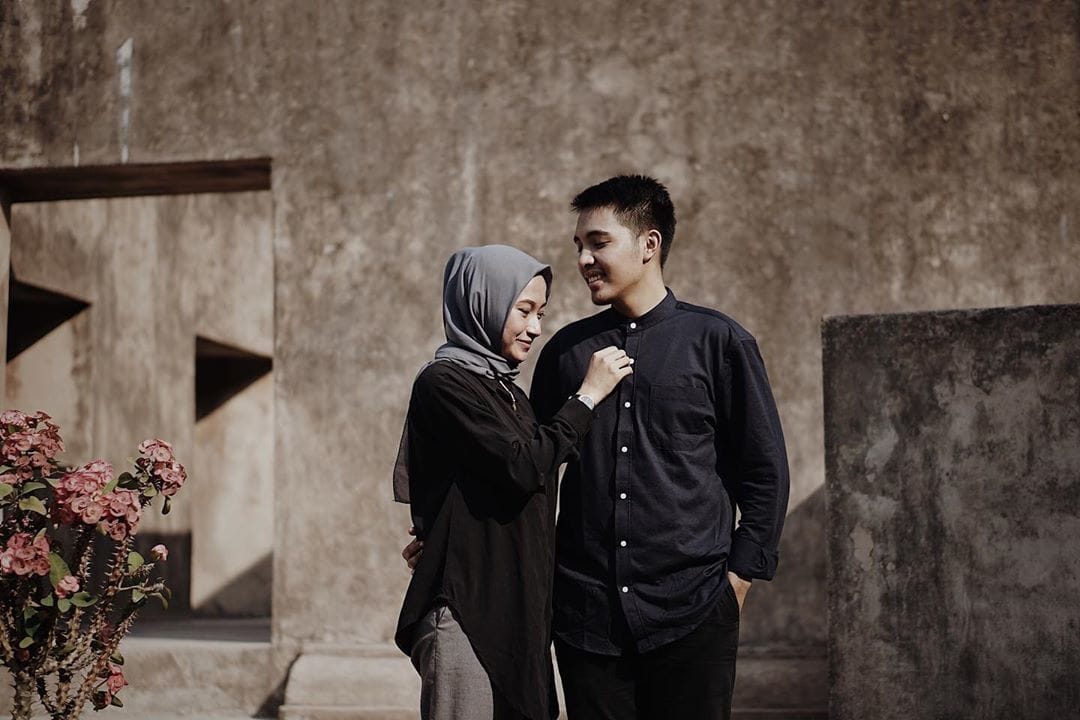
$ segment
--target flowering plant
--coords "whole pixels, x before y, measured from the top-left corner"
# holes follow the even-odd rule
[[[9,409],[0,415],[0,665],[10,670],[15,688],[12,720],[29,720],[35,692],[53,720],[77,718],[88,699],[96,709],[122,704],[116,694],[126,685],[118,645],[133,623],[138,610],[152,596],[167,606],[169,592],[161,578],[151,578],[155,563],[165,561],[169,551],[162,545],[153,547],[149,560],[131,549],[143,512],[158,495],[164,496],[163,513],[169,512],[171,499],[187,479],[168,442],[154,438],[140,443],[133,470],[115,476],[112,465],[99,460],[72,469],[61,466],[55,457],[64,449],[58,426],[43,412],[28,414]],[[104,577],[91,571],[95,548],[107,547]],[[105,540],[94,544],[94,535],[104,536]]]

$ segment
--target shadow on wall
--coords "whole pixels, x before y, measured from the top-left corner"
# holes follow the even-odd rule
[[[233,578],[224,586],[196,607],[193,612],[196,616],[231,617],[269,617],[271,613],[272,567],[272,553],[266,553],[244,571]]]
[[[741,645],[769,644],[826,646],[828,640],[826,606],[825,489],[822,485],[787,515],[781,542],[779,566],[774,580],[751,589],[741,627]]]
[[[167,611],[156,601],[149,601],[140,612],[140,621],[174,621],[194,617],[217,618],[262,618],[271,616],[272,553],[267,553],[194,608],[191,603],[192,533],[158,533],[146,531],[136,536],[135,550],[149,558],[150,548],[160,543],[169,549],[169,560],[162,565],[161,573],[173,594]]]

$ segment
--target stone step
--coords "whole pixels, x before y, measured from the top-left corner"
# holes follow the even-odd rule
[[[278,720],[416,720],[418,715],[417,711],[398,708],[370,708],[362,709],[327,706],[312,706],[303,708],[283,708]],[[733,720],[827,720],[829,714],[823,710],[790,709],[778,710],[741,710],[737,708],[733,710]]]
[[[827,713],[828,701],[828,665],[825,647],[781,646],[741,647],[737,665],[735,692],[733,703],[734,708],[743,708],[742,713],[784,711],[796,711],[800,713]],[[812,714],[796,717],[820,717]]]
[[[824,709],[757,709],[759,710],[733,708],[732,713],[733,720],[828,720],[828,711]]]
[[[419,681],[408,659],[390,645],[374,645],[353,648],[312,647],[293,664],[279,720],[395,720],[417,717]],[[748,720],[821,720],[827,717],[828,692],[827,661],[823,647],[760,646],[741,648],[738,664],[734,716]]]
[[[126,662],[124,668],[129,685],[119,694],[125,705],[122,714],[127,717],[152,718],[219,718],[233,720],[254,715],[263,706],[273,689],[273,674],[271,647],[269,641],[249,640],[257,633],[225,623],[216,628],[221,633],[215,638],[215,627],[195,625],[184,628],[178,623],[160,636],[153,636],[153,628],[144,628],[139,634],[126,637],[120,645]],[[0,716],[11,712],[11,686],[5,676],[0,684]],[[88,703],[84,716],[89,717],[94,713]],[[95,717],[108,717],[99,713]]]

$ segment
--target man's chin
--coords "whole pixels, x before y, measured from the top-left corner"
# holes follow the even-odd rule
[[[594,291],[590,290],[590,296],[592,304],[599,306],[603,306],[611,304],[612,300],[612,293],[606,292],[604,288],[601,288]]]

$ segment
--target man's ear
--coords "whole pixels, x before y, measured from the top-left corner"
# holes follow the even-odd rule
[[[659,262],[662,245],[662,237],[659,231],[655,229],[651,229],[644,235],[643,258],[643,264],[647,263],[655,259]]]

